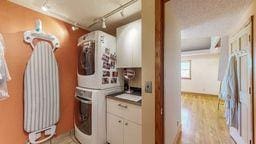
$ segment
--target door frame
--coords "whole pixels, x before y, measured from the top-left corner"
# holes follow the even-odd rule
[[[251,28],[251,47],[252,45],[251,52],[252,69],[251,73],[252,71],[251,86],[251,91],[250,89],[252,102],[251,104],[252,120],[252,142],[251,142],[252,144],[256,143],[255,136],[256,132],[255,134],[255,125],[256,127],[255,122],[256,118],[255,117],[256,115],[254,114],[256,106],[255,103],[255,92],[256,94],[255,89],[256,91],[254,83],[256,76],[255,78],[256,67],[254,66],[256,63],[256,61],[254,59],[256,56],[254,48],[256,48],[254,45],[255,44],[254,41],[256,40],[255,38],[254,27],[255,29],[254,25],[255,25],[254,19],[255,21],[254,15],[252,15],[247,22],[244,27],[250,23],[251,23],[252,27]]]
[[[254,81],[253,67],[254,69],[253,62],[253,37],[253,19],[254,19],[252,15],[233,35],[229,38],[229,50],[231,54],[232,52],[232,48],[231,50],[232,44],[233,42],[239,39],[240,39],[240,37],[246,29],[248,29],[249,24],[250,26],[250,33],[249,42],[251,46],[250,55],[251,66],[250,70],[251,74],[250,75],[251,79],[249,91],[250,97],[250,109],[251,113],[249,114],[251,115],[250,122],[251,120],[250,124],[252,128],[251,130],[250,128],[250,134],[249,132],[250,138],[250,143],[253,143],[254,141],[254,91],[253,93],[254,87],[253,83],[254,85],[253,79]],[[233,140],[238,142],[239,143],[244,143],[242,138],[241,138],[239,133],[237,131],[236,133],[236,128],[232,127],[230,127],[230,135],[233,139]]]
[[[252,88],[251,92],[252,96],[252,143],[255,143],[255,122],[256,118],[255,117],[256,115],[254,114],[256,106],[255,103],[255,92],[256,94],[255,90],[255,86],[254,84],[255,78],[255,74],[254,74],[256,71],[256,66],[254,66],[256,62],[255,62],[254,58],[256,57],[254,53],[255,52],[254,48],[256,48],[254,45],[256,43],[254,43],[256,39],[255,40],[255,35],[254,31],[255,27],[254,28],[255,24],[255,20],[254,22],[255,18],[253,14],[250,18],[250,20],[252,24],[252,30],[251,35],[252,35],[251,39],[252,51],[251,49],[252,57],[252,84],[251,88]]]
[[[169,1],[170,0],[155,0],[155,144],[164,144],[164,137],[165,139],[164,130],[164,29],[165,3]]]

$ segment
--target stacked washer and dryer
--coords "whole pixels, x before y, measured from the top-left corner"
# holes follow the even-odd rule
[[[85,35],[79,38],[78,43],[79,54],[78,57],[78,87],[76,88],[76,92],[75,99],[76,97],[75,112],[75,135],[81,144],[106,144],[106,95],[122,91],[122,87],[120,85],[120,80],[118,77],[118,72],[116,68],[116,39],[115,37],[101,31],[96,31]]]

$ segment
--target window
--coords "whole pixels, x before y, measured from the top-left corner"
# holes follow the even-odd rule
[[[187,61],[182,61],[181,64],[181,78],[184,79],[191,79],[191,61],[189,60],[185,60]]]

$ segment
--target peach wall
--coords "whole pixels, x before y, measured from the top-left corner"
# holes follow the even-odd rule
[[[10,98],[4,101],[0,101],[0,144],[22,144],[27,140],[27,135],[23,129],[23,76],[26,64],[30,57],[32,50],[29,45],[23,42],[23,35],[24,31],[30,30],[34,29],[35,20],[40,18],[43,24],[43,28],[45,32],[53,34],[58,37],[61,43],[61,47],[55,53],[59,66],[60,82],[61,96],[60,94],[61,102],[61,116],[57,128],[57,134],[63,133],[73,128],[74,98],[74,94],[77,83],[76,71],[77,65],[77,51],[76,46],[78,37],[88,32],[84,30],[80,30],[73,32],[70,25],[66,23],[33,11],[4,0],[0,0],[0,31],[5,39],[6,47],[6,58],[12,80],[8,84]]]
[[[142,90],[142,143],[145,144],[155,144],[155,0],[142,0],[142,71],[142,89],[145,87],[145,82],[148,81],[152,81],[152,92],[154,93],[147,93],[146,94],[144,90]]]

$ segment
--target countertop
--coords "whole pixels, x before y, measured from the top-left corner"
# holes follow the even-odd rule
[[[122,99],[115,96],[117,96],[126,93],[124,92],[118,92],[120,93],[116,93],[108,95],[105,97],[107,98],[115,100],[122,102],[124,102],[135,105],[140,106],[141,106],[142,102],[141,99],[139,102],[129,101],[131,100]],[[131,93],[131,95],[134,95],[141,96],[141,93],[139,92],[133,92],[135,93]]]

